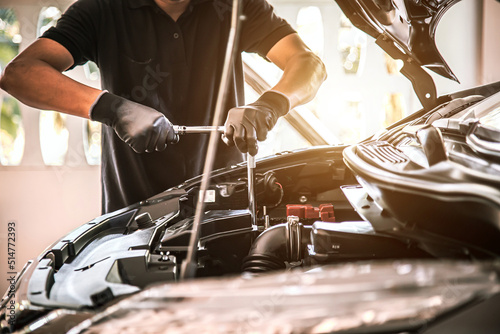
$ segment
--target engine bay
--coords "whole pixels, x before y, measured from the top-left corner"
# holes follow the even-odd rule
[[[487,171],[499,168],[497,157],[490,151],[479,152],[468,145],[468,139],[476,128],[467,125],[499,106],[497,94],[490,96],[479,90],[484,97],[463,98],[457,95],[429,112],[421,111],[382,133],[353,146],[324,146],[282,153],[257,161],[254,177],[256,210],[254,218],[249,202],[247,165],[243,163],[212,172],[210,185],[204,194],[205,211],[199,227],[195,277],[255,277],[267,273],[299,269],[303,271],[320,266],[375,260],[446,259],[468,261],[497,259],[500,254],[498,220],[500,210],[497,178],[489,176]],[[114,303],[122,297],[136,293],[153,284],[181,281],[181,268],[187,257],[197,202],[200,195],[201,175],[143,201],[93,220],[79,227],[52,245],[36,260],[29,262],[20,274],[17,282],[16,299],[23,308],[18,310],[19,325],[26,324],[52,309],[96,310]],[[487,139],[484,133],[477,132],[482,141]]]
[[[258,162],[256,177],[257,219],[253,225],[248,205],[247,184],[244,164],[214,172],[213,180],[206,196],[207,208],[200,227],[196,277],[207,277],[259,273],[359,260],[409,258],[427,258],[432,257],[409,240],[378,233],[368,221],[362,219],[344,195],[341,187],[349,183],[358,187],[355,177],[345,166],[342,156],[343,146],[316,148],[300,152],[286,153]],[[136,292],[153,283],[178,282],[181,264],[186,257],[193,220],[194,206],[199,195],[199,177],[147,200],[109,215],[100,217],[82,226],[55,244],[27,269],[31,278],[25,293],[33,304],[47,306],[64,304],[69,308],[94,308],[108,303],[117,297]]]

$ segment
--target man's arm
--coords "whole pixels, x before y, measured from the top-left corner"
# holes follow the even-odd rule
[[[69,51],[57,42],[46,38],[40,38],[27,48],[8,64],[0,80],[0,87],[25,104],[40,109],[58,111],[82,117],[89,118],[89,110],[101,91],[82,84],[61,73],[73,65],[73,58]]]
[[[173,142],[175,135],[172,125],[163,114],[155,110],[112,94],[106,93],[82,84],[61,73],[71,67],[74,62],[73,57],[67,49],[57,42],[46,38],[41,38],[35,42],[13,60],[6,68],[0,80],[0,87],[27,105],[40,109],[53,110],[99,121],[113,128],[119,137],[138,153],[164,150],[169,142]]]
[[[290,103],[290,110],[299,105],[306,103],[312,100],[316,94],[319,88],[326,78],[326,70],[324,65],[320,58],[307,48],[305,44],[296,33],[286,36],[273,46],[266,56],[270,60],[284,71],[280,81],[271,89],[280,92],[289,97]]]
[[[268,133],[275,125],[279,117],[283,116],[292,108],[310,101],[316,94],[320,86],[326,78],[326,71],[323,63],[315,54],[311,52],[297,34],[293,33],[286,36],[277,42],[267,53],[267,58],[269,59],[284,71],[280,81],[272,88],[271,92],[266,92],[255,102],[246,106],[234,108],[229,111],[225,126],[225,142],[229,145],[235,145],[241,152],[255,155],[258,149],[257,140],[262,141],[266,139]]]

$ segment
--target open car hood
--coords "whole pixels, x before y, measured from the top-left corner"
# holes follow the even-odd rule
[[[380,38],[389,39],[391,43],[404,52],[408,59],[441,75],[452,80],[459,81],[440,54],[435,44],[435,33],[437,25],[445,12],[460,0],[336,0],[346,15],[356,26],[376,39]]]
[[[404,63],[401,73],[411,80],[418,97],[425,108],[431,108],[435,106],[436,96],[434,83],[424,68],[431,70],[440,75],[458,82],[458,80],[437,49],[435,42],[435,33],[437,25],[445,12],[460,0],[336,0],[339,6],[354,25],[376,39],[376,43],[395,59],[401,59]]]

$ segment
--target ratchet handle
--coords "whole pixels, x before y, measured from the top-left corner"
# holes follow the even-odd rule
[[[174,128],[174,132],[179,135],[192,134],[208,134],[214,132],[224,133],[224,127],[222,126],[184,126],[174,125],[173,128]]]
[[[170,143],[171,144],[175,144],[179,142],[180,135],[191,134],[208,134],[214,132],[224,133],[224,127],[222,126],[184,126],[174,125],[173,127],[175,135],[174,141],[173,139]]]

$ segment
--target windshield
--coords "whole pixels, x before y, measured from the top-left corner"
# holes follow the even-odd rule
[[[327,69],[328,77],[322,86],[315,99],[304,106],[315,120],[309,120],[323,125],[330,133],[330,144],[351,144],[359,141],[416,110],[413,106],[418,103],[410,82],[399,73],[399,63],[391,58],[380,48],[374,44],[373,39],[352,25],[334,1],[322,2],[314,6],[275,0],[272,3],[278,15],[282,16],[293,26],[309,48],[323,60]],[[271,87],[277,83],[282,73],[278,67],[255,54],[243,54],[244,61],[267,82]],[[377,84],[372,80],[377,77]],[[247,103],[252,101],[247,97]]]

